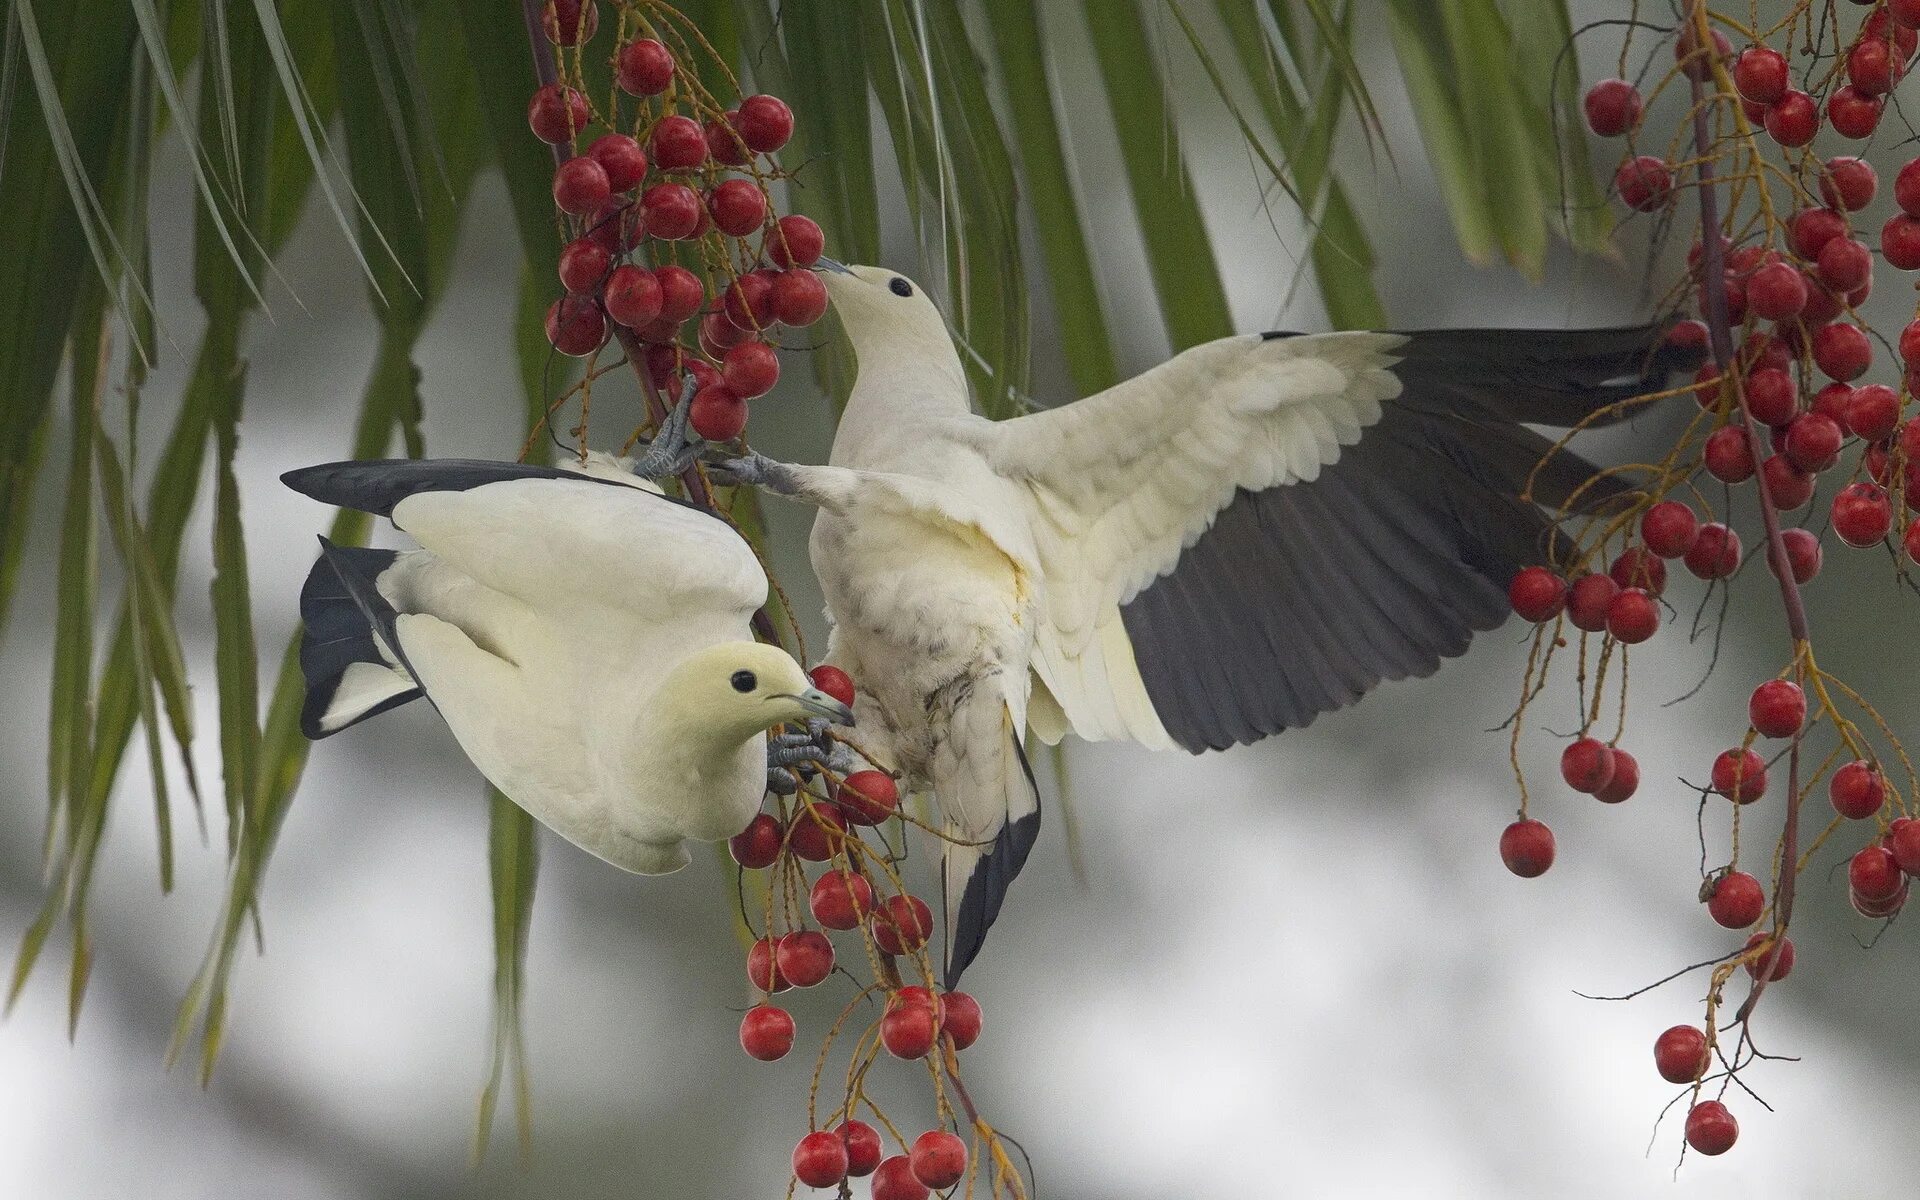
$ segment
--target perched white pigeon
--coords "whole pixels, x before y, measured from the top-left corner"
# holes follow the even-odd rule
[[[615,460],[597,458],[572,471],[509,463],[457,460],[343,462],[289,472],[283,481],[315,500],[389,517],[421,545],[413,551],[341,548],[326,542],[302,593],[301,661],[308,688],[302,729],[317,739],[423,694],[434,704],[475,766],[506,795],[558,834],[619,867],[644,874],[671,873],[689,860],[684,840],[718,841],[741,831],[759,809],[768,783],[767,729],[779,723],[853,719],[845,705],[811,686],[803,669],[784,650],[753,642],[748,622],[768,592],[768,581],[752,550],[730,525],[695,507],[667,497]]]
[[[1039,831],[1039,800],[1021,746],[1027,728],[1051,744],[1067,733],[1198,751],[1254,741],[1355,701],[1382,680],[1426,675],[1507,616],[1506,585],[1520,566],[1546,560],[1559,535],[1539,506],[1612,501],[1627,487],[1570,453],[1547,456],[1551,444],[1522,422],[1569,428],[1612,402],[1652,390],[1688,353],[1666,347],[1660,328],[1248,335],[1201,345],[1099,396],[999,423],[973,413],[964,369],[937,306],[912,281],[887,269],[822,262],[829,295],[857,354],[857,376],[826,467],[780,464],[756,455],[727,465],[734,476],[819,506],[810,547],[833,629],[827,658],[857,680],[863,745],[937,798],[950,840],[945,850],[949,982],[971,961]]]

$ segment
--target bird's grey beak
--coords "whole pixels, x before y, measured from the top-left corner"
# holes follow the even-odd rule
[[[846,265],[828,257],[822,256],[817,258],[815,264],[818,269],[844,274],[853,274]]]
[[[811,688],[790,697],[803,708],[836,724],[850,726],[855,724],[853,712],[850,707],[819,689]]]

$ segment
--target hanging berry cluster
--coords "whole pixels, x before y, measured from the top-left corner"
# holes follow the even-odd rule
[[[691,380],[690,426],[703,438],[720,442],[739,436],[748,421],[747,402],[772,390],[780,372],[773,337],[779,328],[809,326],[824,314],[828,296],[812,266],[823,252],[823,231],[803,214],[776,217],[770,187],[787,176],[770,156],[786,145],[795,129],[792,110],[775,95],[752,95],[726,107],[688,66],[696,52],[731,84],[732,77],[690,21],[666,4],[645,0],[619,0],[608,96],[597,109],[589,98],[585,59],[601,21],[596,0],[548,0],[544,7],[545,35],[559,48],[559,78],[539,88],[529,102],[528,121],[535,136],[557,148],[552,198],[573,236],[561,253],[558,272],[565,294],[547,310],[546,331],[556,351],[573,356],[594,355],[612,335],[643,370],[648,387],[676,398]]]
[[[1796,887],[1812,855],[1832,836],[1853,845],[1845,896],[1864,918],[1887,921],[1901,909],[1920,866],[1920,826],[1909,810],[1920,788],[1900,743],[1866,698],[1817,664],[1803,586],[1822,570],[1820,515],[1843,546],[1882,552],[1909,588],[1920,545],[1920,421],[1910,410],[1920,379],[1920,319],[1905,327],[1885,379],[1873,379],[1875,334],[1857,312],[1873,286],[1874,256],[1865,232],[1878,188],[1874,168],[1857,156],[1818,157],[1811,147],[1824,127],[1841,140],[1870,138],[1920,42],[1920,0],[1854,0],[1867,10],[1857,22],[1843,5],[1802,0],[1777,26],[1758,28],[1689,0],[1681,27],[1664,33],[1673,61],[1647,96],[1625,78],[1640,24],[1621,53],[1621,76],[1592,85],[1583,104],[1593,134],[1629,139],[1613,188],[1625,208],[1666,218],[1679,210],[1679,186],[1690,183],[1702,231],[1670,304],[1698,315],[1673,324],[1669,338],[1707,358],[1688,387],[1626,402],[1595,418],[1617,417],[1629,407],[1692,394],[1700,409],[1663,460],[1619,469],[1639,490],[1631,507],[1569,518],[1577,549],[1565,561],[1521,571],[1509,589],[1515,613],[1537,625],[1512,735],[1522,811],[1499,839],[1503,862],[1523,878],[1545,873],[1556,854],[1552,831],[1528,814],[1528,788],[1520,767],[1521,718],[1554,667],[1573,657],[1583,723],[1559,762],[1565,786],[1615,805],[1640,789],[1641,765],[1623,746],[1630,650],[1659,635],[1671,561],[1713,589],[1726,587],[1748,558],[1731,510],[1751,495],[1759,520],[1749,531],[1775,580],[1791,646],[1777,674],[1752,689],[1744,732],[1729,727],[1724,752],[1677,775],[1697,779],[1706,863],[1698,894],[1708,919],[1731,931],[1755,930],[1705,969],[1704,1021],[1668,1029],[1654,1041],[1657,1073],[1684,1088],[1686,1145],[1717,1156],[1735,1145],[1742,1074],[1760,1060],[1750,1019],[1766,987],[1789,977],[1796,959],[1789,933]],[[1895,270],[1920,270],[1920,158],[1901,169],[1893,190],[1898,209],[1879,229],[1880,256]],[[1687,115],[1663,153],[1645,153],[1643,114],[1669,87],[1687,96]],[[1779,807],[1774,844],[1757,855],[1742,834],[1770,796]],[[1802,846],[1802,803],[1822,785],[1832,808],[1819,833]],[[1752,982],[1730,1020],[1724,1017],[1724,991],[1743,969]]]

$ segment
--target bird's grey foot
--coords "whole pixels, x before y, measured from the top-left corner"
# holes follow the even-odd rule
[[[854,755],[846,745],[830,738],[831,723],[821,717],[809,720],[806,732],[783,731],[772,734],[768,744],[768,771],[771,788],[781,794],[790,794],[795,784],[794,772],[804,779],[812,779],[822,766],[841,776],[856,769]]]
[[[681,474],[689,468],[706,447],[706,442],[688,435],[688,421],[694,382],[689,379],[686,389],[679,401],[669,413],[656,436],[633,465],[634,473],[644,478],[657,479]]]
[[[791,496],[798,488],[793,467],[750,450],[745,456],[718,459],[709,464],[717,481],[729,486],[751,486]]]

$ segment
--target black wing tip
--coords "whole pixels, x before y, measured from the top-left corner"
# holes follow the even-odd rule
[[[1033,811],[1003,825],[991,848],[975,866],[962,892],[953,938],[949,946],[943,985],[948,991],[957,987],[963,974],[983,949],[986,934],[998,917],[1006,893],[1023,868],[1038,837],[1041,821],[1038,787],[1031,766],[1016,739],[1015,750],[1036,804]]]

